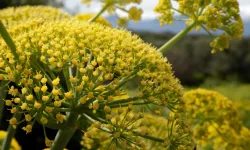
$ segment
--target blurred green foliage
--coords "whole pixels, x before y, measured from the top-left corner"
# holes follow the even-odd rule
[[[239,114],[244,125],[245,126],[250,129],[250,99],[246,100],[237,100],[233,101],[238,110]]]
[[[250,37],[246,37],[241,40],[232,40],[230,43],[230,48],[222,52],[218,52],[214,54],[211,54],[211,48],[209,47],[209,43],[211,40],[211,36],[201,35],[188,35],[172,47],[170,51],[165,54],[172,65],[176,76],[181,80],[182,84],[187,85],[199,85],[204,82],[208,78],[216,78],[224,80],[233,78],[240,81],[245,82],[250,82]],[[145,41],[157,47],[161,46],[175,34],[168,33],[156,33],[138,32],[139,36]]]
[[[210,79],[212,78],[208,79],[199,87],[203,88],[216,91],[227,97],[231,100],[235,100],[233,101],[240,100],[250,100],[250,84],[246,83],[242,83],[235,81],[224,81],[216,79]]]

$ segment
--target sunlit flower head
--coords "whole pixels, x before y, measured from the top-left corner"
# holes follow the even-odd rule
[[[10,98],[5,100],[6,105],[10,108],[13,114],[24,114],[25,118],[19,121],[14,117],[10,119],[10,123],[14,128],[20,122],[24,122],[23,130],[30,134],[32,128],[33,122],[36,121],[45,126],[53,128],[59,128],[65,125],[66,112],[74,111],[83,115],[83,119],[86,124],[86,118],[90,118],[94,119],[99,118],[106,120],[113,117],[113,109],[133,105],[143,105],[150,104],[168,108],[172,111],[178,111],[183,103],[181,98],[182,94],[182,87],[171,71],[171,66],[163,56],[155,48],[148,44],[143,43],[143,41],[136,36],[126,31],[114,29],[95,23],[90,24],[85,22],[75,20],[45,21],[41,20],[38,25],[34,25],[32,21],[10,28],[9,32],[13,38],[16,48],[17,57],[11,52],[9,48],[1,38],[0,43],[0,59],[2,80],[6,80],[15,83],[7,89]],[[134,79],[138,79],[138,93],[132,96],[128,96],[127,88],[127,84],[134,81]],[[134,107],[128,107],[131,111]],[[108,126],[113,125],[109,121]]]

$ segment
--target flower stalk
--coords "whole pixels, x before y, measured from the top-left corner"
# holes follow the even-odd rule
[[[162,53],[164,53],[168,51],[170,47],[171,47],[182,38],[195,27],[197,23],[194,21],[194,22],[181,31],[171,39],[167,42],[161,47],[156,51],[158,51]]]
[[[4,98],[6,97],[7,93],[6,91],[8,86],[7,87],[8,81],[1,81],[0,84],[0,89],[1,87],[0,94],[0,125],[2,120],[4,108]]]
[[[99,12],[100,13],[98,13],[94,16],[87,22],[90,22],[88,23],[93,22],[97,19],[98,19],[99,16],[104,13],[106,9],[111,5],[109,3],[105,5]]]
[[[52,145],[51,150],[63,150],[67,145],[71,138],[74,134],[76,130],[77,129],[76,124],[79,114],[75,112],[70,112],[66,120],[67,128],[65,129],[60,129],[57,134],[55,138],[55,140]]]
[[[6,43],[9,47],[14,56],[17,61],[19,59],[17,59],[18,57],[16,51],[16,47],[11,37],[6,29],[3,24],[1,20],[0,21],[0,33],[2,37]]]
[[[8,126],[7,135],[4,139],[2,145],[1,150],[9,150],[11,146],[11,142],[14,137],[16,132],[16,128],[15,128],[11,125]],[[12,117],[15,117],[17,121],[19,121],[21,117],[21,114],[16,114]]]

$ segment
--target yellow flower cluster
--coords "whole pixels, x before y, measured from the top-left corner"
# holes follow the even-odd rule
[[[173,22],[173,16],[174,12],[170,9],[172,8],[171,1],[169,0],[159,0],[158,4],[155,8],[154,10],[158,13],[161,14],[158,18],[160,22],[160,25],[163,26],[165,24],[172,24]]]
[[[103,7],[107,7],[107,10],[112,16],[117,9],[129,14],[128,15],[127,17],[118,17],[117,24],[122,26],[126,26],[128,23],[129,19],[134,21],[135,22],[139,22],[137,21],[141,20],[141,16],[143,12],[143,10],[134,6],[133,6],[127,10],[126,7],[127,5],[132,4],[140,4],[141,2],[141,0],[107,0],[101,1],[101,0],[99,1],[103,3]],[[87,5],[88,7],[92,1],[93,0],[82,0],[82,3]]]
[[[211,34],[210,31],[215,31],[219,30],[224,32],[213,40],[210,44],[212,48],[212,54],[219,50],[223,50],[229,48],[229,40],[234,38],[239,39],[242,37],[243,29],[243,23],[239,14],[239,5],[237,0],[228,0],[224,1],[224,0],[220,1],[210,0],[203,1],[197,0],[178,0],[179,7],[175,8],[173,7],[170,0],[160,0],[158,4],[155,8],[155,11],[160,14],[159,18],[161,25],[168,24],[173,22],[174,18],[173,19],[174,12],[177,12],[184,16],[187,20],[187,23],[194,22],[196,23],[196,28],[199,29],[201,27]]]
[[[187,120],[185,120],[183,114],[179,113],[169,113],[171,114],[167,117],[161,117],[153,115],[147,114],[145,114],[145,116],[143,120],[142,120],[149,131],[148,135],[162,139],[164,139],[163,143],[156,142],[151,140],[147,140],[146,143],[148,143],[148,149],[151,150],[168,149],[175,150],[173,149],[180,150],[189,150],[194,149],[194,143],[192,135],[192,130],[190,125],[189,125]]]
[[[16,140],[13,138],[11,142],[10,150],[21,150],[21,148]],[[0,148],[2,145],[2,143],[4,139],[7,135],[7,132],[5,131],[0,130]]]
[[[7,28],[20,24],[24,24],[24,22],[36,19],[51,20],[55,20],[68,19],[72,17],[68,14],[58,9],[52,7],[46,6],[23,6],[21,7],[11,7],[4,9],[0,10],[0,18],[3,23],[6,27]]]
[[[129,10],[128,14],[129,14],[128,18],[135,21],[135,22],[139,22],[137,21],[141,20],[141,16],[143,12],[142,9],[139,9],[135,7],[131,7]]]
[[[87,22],[89,20],[95,15],[93,14],[77,14],[75,17],[76,19]],[[109,21],[102,17],[98,17],[95,21],[97,23],[99,23],[106,26],[111,27],[113,26],[109,23]]]
[[[216,92],[201,89],[197,89],[192,91],[186,92],[183,97],[185,101],[185,108],[187,115],[187,117],[191,119],[192,123],[194,126],[194,137],[196,142],[200,148],[213,147],[213,149],[240,150],[248,149],[250,145],[249,141],[250,131],[242,125],[241,121],[235,108],[231,101]]]
[[[24,114],[25,117],[19,121],[16,117],[12,117],[9,122],[14,128],[21,122],[25,122],[26,126],[22,128],[28,133],[32,132],[32,127],[35,120],[48,127],[57,128],[64,125],[66,112],[73,110],[81,114],[85,114],[93,118],[98,118],[109,119],[102,115],[109,113],[111,108],[118,108],[121,106],[127,106],[129,102],[139,105],[153,104],[167,107],[172,110],[177,109],[178,105],[182,102],[180,98],[182,95],[182,87],[171,71],[171,66],[164,57],[151,46],[145,43],[136,36],[126,31],[114,29],[98,24],[93,23],[91,24],[73,19],[67,19],[51,21],[37,20],[28,20],[25,23],[9,27],[8,30],[14,41],[17,55],[13,54],[4,41],[0,38],[0,80],[7,80],[13,83],[8,90],[9,98],[5,100],[5,104],[9,107],[12,114]],[[140,78],[139,89],[139,93],[132,97],[126,97],[127,93],[124,85],[128,82],[135,78]],[[118,99],[117,100],[117,96],[122,96]]]
[[[88,149],[120,149],[118,148],[125,149],[129,148],[132,149],[157,150],[161,149],[178,150],[189,150],[194,148],[194,144],[192,139],[191,128],[188,124],[182,120],[180,116],[176,115],[172,115],[168,118],[139,113],[139,114],[131,112],[132,109],[130,105],[127,109],[121,108],[113,112],[107,113],[107,117],[111,123],[106,124],[104,123],[97,122],[90,127],[88,129],[84,134],[81,144]],[[152,138],[156,138],[153,141]]]
[[[84,134],[82,143],[81,144],[88,149],[113,149],[113,150],[121,148],[123,149],[128,148],[141,149],[145,149],[147,145],[146,144],[142,139],[140,136],[135,136],[135,132],[141,131],[140,133],[144,134],[148,131],[144,125],[136,123],[144,117],[143,113],[137,114],[132,112],[134,106],[130,105],[126,109],[122,108],[119,108],[119,109],[115,111],[110,108],[111,107],[105,106],[104,110],[106,114],[106,122],[96,122],[90,127],[88,129]]]

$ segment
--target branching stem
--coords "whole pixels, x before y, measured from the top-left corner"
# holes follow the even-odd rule
[[[196,22],[193,22],[192,24],[188,26],[183,30],[181,31],[171,39],[167,42],[161,47],[156,51],[158,51],[162,53],[164,53],[168,51],[171,46],[172,46],[182,38],[190,31],[196,26]]]
[[[101,14],[105,12],[105,11],[110,5],[111,4],[106,4],[100,11],[99,13],[98,13],[89,20],[88,19],[89,24],[90,22],[94,22],[97,18],[98,20],[98,18]]]

